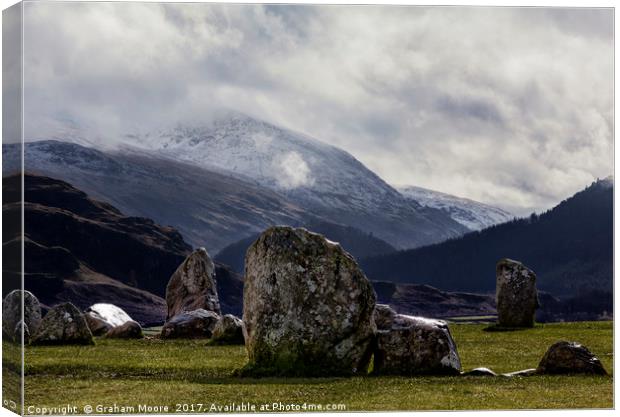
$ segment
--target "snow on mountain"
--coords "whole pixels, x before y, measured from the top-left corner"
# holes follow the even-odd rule
[[[157,159],[159,164],[166,159],[172,164],[181,163],[224,176],[235,178],[258,189],[269,190],[312,215],[333,223],[354,227],[379,238],[400,249],[411,248],[439,242],[465,233],[469,230],[443,211],[430,206],[425,207],[405,197],[347,152],[311,137],[235,112],[222,112],[206,116],[201,123],[187,123],[161,129],[135,131],[121,136],[109,131],[110,140],[104,140],[99,131],[90,133],[73,120],[67,129],[55,127],[46,135],[36,137],[41,146],[31,146],[29,160],[33,168],[40,164],[47,165],[51,173],[64,169],[58,164],[66,158],[54,154],[60,146],[46,144],[45,137],[80,144],[106,152],[109,160],[122,165],[117,167],[102,166],[96,178],[111,177],[105,173],[109,169],[117,182],[126,176],[127,188],[136,181],[130,165],[125,165],[128,157]],[[143,213],[147,202],[134,199],[130,201],[121,197],[129,194],[120,184],[109,182],[115,185],[114,203],[130,213]],[[91,157],[85,149],[75,149],[70,152],[74,160],[71,164],[73,171],[79,167],[90,170],[101,161]],[[183,200],[204,199],[209,197],[184,194]],[[201,226],[190,231],[193,237],[201,235]],[[77,175],[84,182],[93,182],[92,177]],[[161,222],[168,219],[158,217],[156,213],[149,216]],[[215,228],[215,218],[208,221]],[[86,156],[84,161],[79,160],[80,155]],[[154,203],[150,197],[148,204]]]
[[[336,222],[350,225],[375,234],[382,239],[400,248],[408,248],[437,242],[465,233],[467,229],[440,210],[429,207],[423,207],[416,202],[405,198],[396,190],[347,152],[308,136],[238,113],[230,112],[213,118],[210,122],[198,125],[178,125],[172,128],[146,133],[135,133],[126,136],[122,152],[149,152],[157,155],[240,177],[276,191],[307,210]]]
[[[163,225],[171,225],[181,232],[187,242],[195,247],[204,246],[213,253],[230,244],[250,235],[255,234],[274,224],[302,224],[308,217],[304,211],[269,189],[245,182],[233,177],[204,169],[185,163],[144,155],[112,153],[66,142],[50,141],[26,142],[24,149],[25,171],[48,176],[66,181],[86,192],[93,197],[110,203],[127,215],[150,218]],[[21,160],[21,145],[3,145],[3,172],[5,176],[18,171]]]
[[[192,163],[202,167],[234,173],[285,194],[293,195],[320,205],[338,209],[374,210],[388,202],[392,203],[401,199],[397,191],[392,188],[348,153],[310,137],[238,113],[230,112],[219,116],[207,124],[190,126],[180,125],[153,133],[127,135],[127,144],[134,147],[156,152],[161,155],[180,161]]]
[[[512,220],[515,216],[505,210],[472,200],[451,195],[415,186],[403,186],[397,188],[405,197],[417,202],[423,206],[439,209],[449,214],[453,219],[471,230],[480,230],[490,226]]]

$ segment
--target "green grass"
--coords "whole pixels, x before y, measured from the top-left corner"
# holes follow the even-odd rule
[[[245,349],[241,346],[206,346],[206,340],[138,340],[98,339],[95,346],[53,347],[28,347],[26,351],[26,406],[51,407],[71,404],[82,410],[84,405],[135,406],[142,404],[171,407],[167,411],[193,411],[208,411],[212,404],[224,406],[230,403],[248,402],[257,406],[279,402],[286,404],[343,404],[348,411],[363,410],[419,410],[572,408],[611,408],[613,404],[613,377],[579,376],[537,376],[522,378],[438,377],[418,377],[286,378],[249,379],[232,376],[233,372],[247,363]],[[484,332],[485,324],[451,324],[451,330],[457,344],[464,370],[484,365],[500,373],[535,367],[547,348],[553,343],[561,339],[579,341],[597,354],[610,374],[613,370],[612,321],[539,325],[532,329],[510,332]],[[186,409],[177,410],[176,404],[188,404]]]
[[[2,348],[2,396],[4,407],[17,412],[21,404],[21,364],[22,354],[20,346],[9,342],[3,341]]]

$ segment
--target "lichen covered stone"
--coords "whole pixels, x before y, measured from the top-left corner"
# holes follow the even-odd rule
[[[178,314],[167,321],[162,328],[161,333],[161,338],[165,339],[176,338],[188,338],[192,339],[199,338],[211,338],[215,326],[220,316],[212,311],[202,309],[198,309],[193,311],[185,312]]]
[[[397,314],[389,305],[385,304],[376,304],[375,309],[374,318],[376,326],[378,330],[386,330],[390,329],[397,315]]]
[[[370,283],[353,258],[337,244],[302,228],[272,227],[264,232],[249,248],[246,255],[245,271],[243,319],[245,332],[245,342],[249,360],[246,372],[256,374],[300,375],[308,376],[366,374],[370,358],[372,343],[376,329],[373,318],[376,296]]]
[[[534,323],[535,312],[539,305],[536,284],[536,276],[534,272],[519,262],[508,259],[501,259],[496,266],[496,301],[498,317],[498,326],[511,328],[533,327]]]
[[[94,344],[93,336],[81,311],[71,303],[66,302],[55,306],[44,317],[38,330],[33,337],[32,344],[39,345],[70,344],[87,345]]]
[[[584,374],[607,375],[607,373],[598,357],[597,357],[586,347],[576,342],[560,341],[551,346],[544,355],[537,368],[537,373],[544,374]]]
[[[243,323],[241,319],[231,314],[227,314],[220,317],[215,326],[212,333],[212,337],[210,343],[216,345],[244,345]]]
[[[17,343],[21,343],[22,337],[22,326],[17,324],[22,322],[21,306],[23,297],[24,312],[23,316],[25,342],[28,343],[29,336],[37,331],[41,323],[42,317],[40,304],[38,300],[31,292],[24,290],[13,290],[3,299],[2,312],[2,328],[4,336],[9,340]]]
[[[168,309],[167,320],[181,313],[200,309],[212,311],[218,315],[222,314],[221,313],[216,283],[215,272],[215,265],[204,248],[199,248],[189,255],[177,269],[170,279],[166,289],[166,301]]]
[[[373,372],[377,374],[404,375],[426,375],[430,374],[443,375],[460,375],[461,364],[455,343],[450,333],[447,323],[443,321],[397,314],[388,330],[378,330],[374,358]]]

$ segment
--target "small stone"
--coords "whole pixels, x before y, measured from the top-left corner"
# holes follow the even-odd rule
[[[100,336],[106,334],[113,327],[105,321],[97,317],[88,311],[84,313],[85,319],[89,328],[94,336]]]
[[[131,320],[119,326],[114,327],[107,332],[105,336],[107,338],[135,339],[139,339],[144,337],[140,324],[135,321]]]
[[[127,322],[132,321],[132,318],[123,310],[115,305],[106,303],[97,303],[86,309],[84,314],[87,322],[92,333],[96,336],[104,335],[110,330],[115,327],[120,326]]]
[[[462,376],[498,376],[495,372],[488,368],[484,367],[478,367],[466,372],[461,373]]]
[[[534,323],[535,310],[539,307],[536,285],[536,276],[534,272],[519,262],[508,259],[502,259],[497,263],[496,270],[496,301],[498,317],[498,325],[507,328],[533,327]]]
[[[46,315],[43,319],[36,334],[33,337],[32,344],[36,345],[55,344],[74,344],[89,345],[94,343],[92,334],[87,324],[84,316],[77,307],[70,303],[63,303],[53,307]]]
[[[513,372],[509,373],[505,373],[501,374],[501,376],[506,377],[525,377],[535,375],[537,374],[537,370],[533,368],[529,369],[527,369]]]
[[[376,348],[374,355],[374,367],[373,372],[377,374],[406,375],[439,374],[458,375],[461,369],[460,358],[446,322],[442,321],[403,315],[397,315],[394,320],[390,329],[377,331]]]
[[[219,319],[219,315],[213,312],[202,309],[198,309],[193,311],[180,313],[166,322],[162,328],[161,333],[161,338],[211,338],[216,324]]]
[[[588,348],[576,342],[561,341],[552,345],[544,355],[537,368],[537,372],[543,374],[586,374],[607,375],[607,373],[598,357],[591,353]]]
[[[225,315],[220,317],[213,330],[211,344],[224,345],[244,345],[243,324],[242,320],[230,314]]]
[[[385,304],[376,304],[375,308],[374,319],[378,330],[386,330],[390,329],[397,315],[397,314],[389,305]]]

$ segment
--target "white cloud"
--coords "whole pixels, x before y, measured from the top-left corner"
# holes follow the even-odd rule
[[[347,150],[389,182],[410,183],[521,210],[548,207],[613,170],[613,12],[609,9],[479,8],[359,6],[285,6],[131,3],[26,3],[25,46],[27,135],[41,135],[46,117],[73,118],[111,141],[126,129],[205,118],[217,107],[233,108],[303,132]]]
[[[273,160],[277,170],[280,174],[280,176],[276,178],[278,185],[282,188],[287,190],[303,186],[308,186],[312,185],[313,180],[311,176],[311,171],[308,165],[300,154],[296,152],[288,152],[280,158]]]

